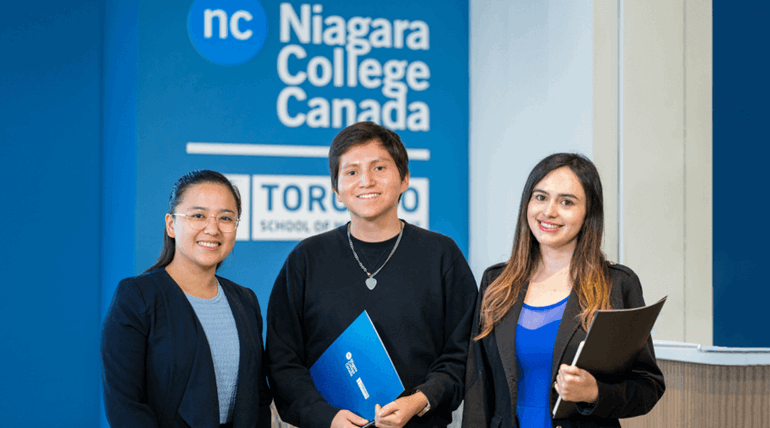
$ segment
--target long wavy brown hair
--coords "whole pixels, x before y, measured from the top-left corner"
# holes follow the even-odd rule
[[[581,229],[577,236],[577,244],[570,263],[570,276],[582,311],[580,315],[582,327],[587,331],[597,310],[610,308],[610,292],[611,288],[609,268],[601,248],[604,226],[603,200],[602,187],[598,171],[592,162],[581,154],[567,153],[558,153],[546,157],[536,165],[529,175],[522,193],[517,223],[511,255],[501,275],[490,284],[481,303],[479,322],[480,332],[473,340],[479,340],[492,332],[495,326],[507,313],[514,303],[522,287],[530,281],[541,261],[540,245],[530,230],[527,219],[528,206],[535,186],[553,170],[567,166],[576,175],[586,194],[586,215]]]

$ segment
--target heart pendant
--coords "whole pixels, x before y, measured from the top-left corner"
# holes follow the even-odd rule
[[[371,277],[370,277],[366,279],[365,283],[369,290],[373,290],[377,284],[377,280],[375,278]]]

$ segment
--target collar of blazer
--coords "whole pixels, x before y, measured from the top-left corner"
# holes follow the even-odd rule
[[[515,335],[518,321],[529,284],[527,283],[522,287],[516,300],[512,307],[495,328],[496,342],[506,377],[512,403],[512,409],[516,409],[517,395],[517,376],[515,350]],[[558,330],[554,346],[554,352],[552,362],[552,371],[551,382],[555,378],[559,365],[562,360],[569,342],[579,327],[579,315],[581,311],[576,293],[573,289],[570,293]]]
[[[170,364],[176,365],[176,370],[172,370],[179,378],[174,380],[183,390],[178,406],[169,406],[170,413],[164,417],[172,420],[177,412],[192,427],[219,426],[219,407],[215,374],[209,345],[202,327],[192,306],[180,288],[162,268],[161,279],[164,283],[161,287],[170,306],[179,312],[173,313],[174,322],[169,323],[172,330],[170,337],[179,358],[170,358]],[[239,364],[236,397],[247,395],[258,387],[258,381],[253,375],[257,363],[256,359],[261,359],[261,348],[256,341],[261,335],[246,317],[254,311],[250,308],[246,308],[234,284],[223,278],[217,277],[230,306],[239,336]],[[247,400],[236,398],[233,422],[235,426],[243,426],[257,409]],[[195,328],[191,328],[188,320],[193,320]]]

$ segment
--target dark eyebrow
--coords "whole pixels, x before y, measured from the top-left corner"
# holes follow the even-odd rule
[[[571,198],[578,200],[580,199],[576,196],[572,194],[564,193],[560,193],[562,194],[558,194],[558,197],[562,197]],[[549,195],[549,193],[543,190],[539,189],[534,189],[533,192],[534,193],[538,192],[547,195]]]
[[[196,206],[194,206],[189,209],[195,210],[208,211],[208,209],[204,207]],[[219,210],[219,212],[224,212],[235,213],[235,211],[228,209],[221,209],[223,210]]]
[[[394,162],[393,160],[386,157],[378,157],[365,164],[368,165],[380,163]],[[357,167],[360,166],[360,162],[350,162],[352,163],[342,164],[340,168],[343,169],[353,166]]]

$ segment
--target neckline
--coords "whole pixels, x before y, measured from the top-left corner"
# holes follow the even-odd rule
[[[390,248],[395,242],[398,238],[398,232],[396,235],[383,241],[372,242],[360,240],[351,234],[350,236],[355,246],[360,246],[370,248],[377,248],[381,246]],[[349,221],[338,228],[339,233],[342,235],[342,239],[347,243],[347,230]],[[407,235],[407,229],[410,224],[402,219],[398,219],[403,223],[403,228],[402,235]]]
[[[213,297],[208,299],[195,296],[187,293],[182,290],[185,296],[189,299],[193,299],[198,302],[214,304],[221,300],[223,293],[224,293],[221,284],[217,278],[217,294]]]
[[[534,306],[523,303],[523,307],[532,310],[545,310],[554,308],[563,304],[569,299],[569,295],[568,294],[565,298],[555,303],[549,305],[543,306]]]
[[[355,246],[370,248],[391,248],[398,238],[398,234],[384,241],[373,242],[363,241],[351,235],[351,239]]]

